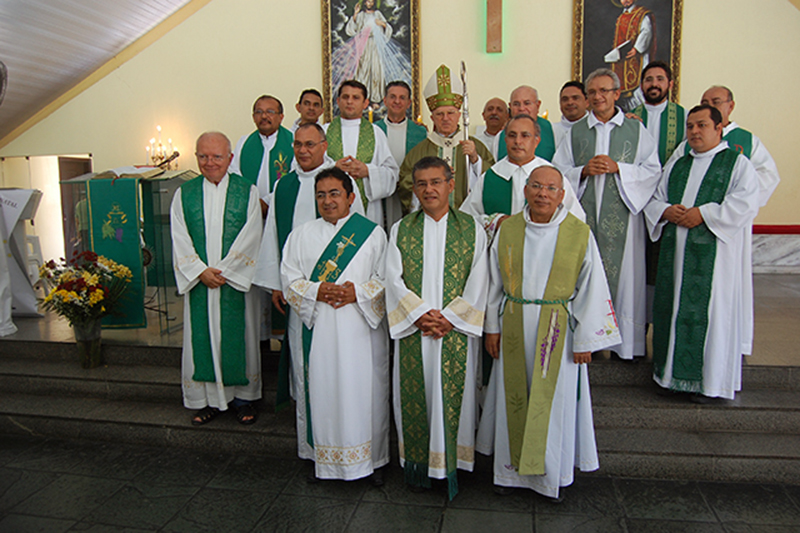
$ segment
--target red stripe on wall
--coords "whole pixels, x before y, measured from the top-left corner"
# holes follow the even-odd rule
[[[800,225],[753,225],[753,234],[771,234],[794,235],[800,235]]]

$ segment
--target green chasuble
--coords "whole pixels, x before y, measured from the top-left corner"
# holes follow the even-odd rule
[[[227,285],[220,287],[220,307],[221,341],[225,354],[221,359],[222,380],[225,386],[238,385],[247,385],[245,354],[245,294]],[[212,358],[208,314],[208,288],[202,283],[198,283],[189,293],[191,312],[191,332],[194,368],[193,381],[216,382],[216,377]],[[223,223],[222,256],[226,255],[247,220],[251,181],[235,174],[229,174],[229,182],[227,190]],[[184,218],[195,250],[203,263],[208,264],[206,242],[203,185],[205,179],[202,175],[180,186]]]
[[[428,473],[430,440],[422,354],[421,331],[399,340],[399,354],[403,441],[405,456],[405,480],[409,485],[431,487]],[[446,466],[450,501],[457,495],[457,438],[464,389],[468,346],[467,336],[453,330],[442,339],[442,364],[441,373],[445,436]],[[450,207],[447,224],[442,303],[444,309],[463,292],[470,273],[475,251],[475,221],[471,216]],[[418,296],[422,295],[424,235],[425,213],[419,210],[403,218],[398,228],[397,245],[402,255],[403,279],[406,287]]]
[[[552,126],[548,119],[540,116],[535,118],[540,127],[541,132],[540,137],[540,142],[535,151],[535,156],[541,157],[549,162],[551,162],[556,150],[554,135]],[[498,152],[497,159],[500,160],[507,156],[507,146],[505,140],[505,129],[500,134],[498,141]]]
[[[493,169],[489,169],[484,175],[483,195],[482,193],[484,213],[489,214],[501,213],[507,215],[511,215],[511,207],[513,192],[513,181],[510,176],[509,179],[505,179],[494,172]]]
[[[366,119],[362,117],[360,123],[356,159],[366,164],[370,164],[374,156],[375,144],[375,134],[372,124]],[[341,117],[335,117],[328,126],[327,133],[328,148],[327,153],[334,161],[338,161],[344,157],[343,147]],[[360,193],[365,214],[369,201],[366,195],[363,179],[356,179],[355,181]]]
[[[710,298],[716,257],[717,239],[704,223],[688,230],[685,245],[682,280],[678,302],[674,302],[675,278],[675,251],[677,240],[677,225],[669,223],[665,226],[662,234],[654,303],[653,360],[655,375],[663,379],[668,353],[673,308],[678,304],[678,311],[675,321],[675,344],[673,349],[672,390],[703,393],[703,365],[705,342],[708,326],[708,305]],[[724,201],[738,153],[730,148],[716,154],[700,185],[694,205],[698,207],[710,203],[720,204]],[[673,205],[682,203],[694,158],[690,155],[686,155],[676,162],[670,174],[668,185],[668,203]]]
[[[407,118],[405,153],[407,154],[410,150],[427,137],[427,129],[423,126],[414,122]],[[379,128],[385,133],[387,133],[386,119],[382,119],[374,123]]]
[[[612,299],[616,298],[629,218],[629,212],[620,195],[617,184],[615,174],[605,174],[605,179],[600,214],[596,210],[595,177],[590,176],[581,200],[581,204],[586,212],[586,221],[597,240]],[[609,144],[609,157],[617,163],[634,163],[638,148],[639,128],[643,126],[635,119],[625,118],[623,124],[612,129]],[[571,128],[573,159],[575,166],[585,166],[595,154],[597,130],[588,126],[588,119],[584,118],[575,123]]]
[[[277,137],[274,145],[269,154],[269,191],[273,190],[276,182],[290,170],[294,154],[292,145],[293,141],[293,134],[281,125],[277,132]],[[255,130],[246,140],[242,148],[239,166],[243,177],[247,178],[256,186],[264,155],[264,146],[259,132]]]
[[[658,149],[659,161],[663,167],[669,159],[676,147],[685,138],[685,111],[683,107],[669,101],[661,114],[660,121],[658,144]],[[644,125],[648,126],[648,113],[644,104],[641,104],[632,111],[642,119]]]
[[[583,262],[589,235],[589,227],[570,213],[559,226],[555,252],[546,287],[542,299],[527,300],[522,295],[526,220],[524,211],[508,218],[500,228],[498,254],[505,295],[501,340],[509,442],[512,463],[520,475],[545,475],[545,460],[550,414],[561,363],[570,315],[568,308]],[[523,306],[531,304],[541,306],[535,346],[524,346],[525,325]],[[526,358],[528,354],[535,358],[534,372],[528,394]]]
[[[357,213],[353,213],[322,252],[310,276],[310,282],[325,282],[336,283],[340,275],[347,267],[360,248],[369,237],[376,226],[374,223]],[[303,325],[302,337],[303,349],[303,371],[306,409],[307,441],[310,446],[314,447],[310,400],[308,386],[308,376],[309,356],[314,332]]]
[[[753,136],[751,132],[742,128],[738,127],[729,132],[728,134],[723,136],[723,140],[728,142],[730,148],[750,159],[752,154]],[[684,155],[688,155],[692,151],[687,141],[685,148]]]

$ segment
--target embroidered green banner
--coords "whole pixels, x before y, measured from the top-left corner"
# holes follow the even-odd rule
[[[277,137],[269,156],[269,191],[273,190],[276,182],[284,175],[289,172],[294,155],[292,144],[293,136],[291,132],[280,125],[277,133]],[[242,148],[240,165],[241,175],[250,181],[256,186],[264,155],[264,147],[259,131],[254,131],[246,140]]]

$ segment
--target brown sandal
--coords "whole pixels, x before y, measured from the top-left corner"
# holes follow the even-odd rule
[[[218,416],[220,412],[219,409],[208,406],[196,412],[191,421],[192,425],[198,426],[203,425],[209,422]]]

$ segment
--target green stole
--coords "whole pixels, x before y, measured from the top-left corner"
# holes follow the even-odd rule
[[[525,300],[522,293],[524,266],[524,249],[526,225],[525,211],[509,217],[500,228],[498,255],[506,300],[503,312],[502,339],[503,365],[510,453],[512,463],[521,475],[545,475],[545,458],[550,414],[561,362],[569,321],[568,303],[574,291],[585,253],[589,235],[589,227],[570,213],[559,226],[556,249],[542,300]],[[525,347],[524,342],[525,325],[523,307],[526,303],[542,306],[539,320],[535,347]],[[536,358],[529,397],[527,393],[526,351]]]
[[[247,385],[249,381],[246,375],[245,314],[245,294],[226,284],[220,288],[221,345],[225,355],[220,362],[224,386]],[[201,282],[191,289],[189,296],[191,312],[191,338],[195,371],[192,380],[202,382],[216,382],[216,377],[213,364],[208,317],[208,288]],[[247,219],[251,181],[235,174],[229,174],[223,222],[222,257],[226,256]],[[205,177],[201,175],[181,186],[182,201],[184,218],[195,250],[203,263],[208,264],[206,241],[203,184]]]
[[[421,332],[417,331],[399,341],[400,382],[405,460],[404,470],[406,482],[412,485],[430,487],[428,474],[429,454],[429,429],[427,414]],[[442,339],[442,365],[441,369],[447,475],[450,501],[458,492],[457,475],[457,440],[465,380],[468,340],[466,335],[452,331]],[[463,293],[470,272],[475,250],[475,223],[473,218],[450,207],[447,224],[442,304],[443,309]],[[404,217],[398,226],[397,244],[402,256],[403,280],[407,287],[418,296],[422,295],[424,236],[425,213],[421,209]]]
[[[548,119],[540,116],[535,118],[540,127],[540,142],[535,151],[535,156],[541,157],[549,162],[551,162],[556,150],[554,135],[552,126]],[[507,148],[505,140],[505,130],[502,130],[498,142],[498,152],[497,159],[498,161],[507,156]]]
[[[659,129],[659,161],[663,167],[669,159],[678,144],[682,141],[685,131],[685,116],[684,109],[680,106],[669,101],[662,112]],[[643,103],[641,104],[632,111],[642,119],[643,124],[647,127],[648,121],[648,113]]]
[[[366,119],[362,117],[360,124],[358,141],[356,159],[366,164],[370,163],[374,156],[374,152],[376,143],[374,130],[372,124]],[[344,157],[343,148],[341,117],[335,117],[329,125],[327,130],[328,154],[331,158],[337,161]],[[366,196],[363,179],[356,179],[355,181],[360,193],[365,214],[369,202]]]
[[[683,274],[675,326],[675,343],[673,354],[672,389],[693,392],[703,392],[703,359],[708,323],[708,309],[715,265],[717,239],[704,223],[688,230],[684,249]],[[674,303],[676,224],[667,223],[662,233],[654,302],[654,354],[653,359],[655,375],[663,379],[667,359]],[[721,204],[724,200],[738,153],[730,148],[716,154],[702,181],[694,203],[695,207],[711,203]],[[694,158],[690,155],[677,160],[670,174],[668,185],[668,203],[674,205],[682,202]]]
[[[310,277],[310,282],[328,282],[335,283],[364,243],[368,239],[376,225],[358,213],[353,213],[328,244],[318,259]],[[313,331],[304,325],[302,333],[303,353],[303,372],[306,408],[307,442],[313,448],[314,444],[308,381],[309,358],[313,335]]]
[[[511,207],[513,191],[513,180],[510,176],[507,180],[497,174],[491,168],[485,172],[482,194],[484,213],[489,215],[499,213],[511,215]]]
[[[596,238],[601,255],[612,299],[616,297],[628,226],[629,212],[620,195],[614,174],[605,174],[605,181],[600,212],[598,217],[596,206],[595,181],[593,176],[588,177],[586,187],[580,202],[586,213],[586,221]],[[640,124],[637,120],[625,118],[623,124],[612,129],[610,134],[609,157],[619,163],[633,163],[637,154]],[[575,166],[584,167],[595,154],[597,129],[588,127],[588,119],[584,118],[574,124],[571,129],[573,158]]]
[[[405,152],[406,154],[421,141],[427,138],[427,131],[425,127],[410,120],[411,119],[407,119],[406,135]],[[387,119],[382,119],[374,123],[379,128],[385,133],[387,133],[387,126],[385,120]],[[398,164],[402,164],[401,160]]]
[[[277,131],[277,137],[274,145],[269,154],[269,191],[273,190],[275,183],[289,170],[294,154],[292,145],[293,141],[293,134],[281,125]],[[259,132],[255,130],[246,140],[242,148],[240,158],[240,168],[242,175],[256,185],[263,160],[264,148]]]
[[[752,154],[753,135],[749,131],[739,127],[737,127],[724,136],[722,140],[727,141],[730,148],[750,159]],[[688,155],[692,149],[687,143],[685,146],[684,155]]]

